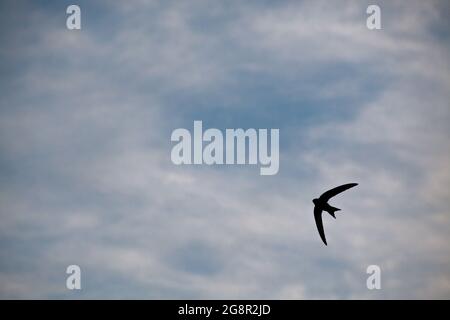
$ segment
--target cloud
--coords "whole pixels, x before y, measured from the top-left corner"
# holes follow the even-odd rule
[[[0,296],[6,298],[332,298],[446,298],[450,297],[448,246],[450,221],[448,209],[449,111],[448,47],[443,39],[448,36],[442,2],[382,2],[383,31],[369,32],[365,26],[365,4],[350,1],[339,4],[324,2],[241,3],[184,3],[154,1],[132,5],[81,2],[83,21],[80,33],[65,30],[63,5],[29,6],[29,2],[3,4],[9,11],[2,10],[1,56],[0,139],[0,215]],[[170,133],[174,128],[192,126],[194,120],[203,120],[206,127],[280,127],[280,174],[269,178],[259,176],[257,167],[206,167],[174,166],[170,161]],[[332,202],[344,211],[337,220],[323,219],[330,246],[323,248],[315,228],[311,200],[329,187],[348,182],[360,182],[358,187]],[[82,270],[82,292],[73,293],[65,289],[65,267],[78,263]],[[367,265],[378,264],[382,270],[382,290],[376,293],[365,289]],[[27,25],[6,17],[20,16],[27,11]]]

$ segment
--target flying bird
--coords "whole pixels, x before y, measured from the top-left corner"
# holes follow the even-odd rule
[[[350,184],[345,184],[334,188],[329,190],[322,194],[319,198],[313,199],[314,206],[314,214],[315,220],[319,234],[325,245],[327,245],[327,242],[325,236],[322,219],[322,211],[328,212],[332,217],[336,219],[335,212],[341,210],[338,208],[336,208],[328,204],[328,200],[333,197],[340,193],[357,185],[357,183],[348,183]]]

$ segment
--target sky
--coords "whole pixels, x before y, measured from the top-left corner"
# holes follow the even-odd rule
[[[198,0],[190,1],[1,1],[0,11],[0,299],[450,299],[450,293],[450,64],[450,6],[448,1],[218,1]],[[280,130],[280,168],[277,175],[260,176],[258,166],[175,166],[170,159],[172,131],[180,127],[192,130],[195,119],[203,121],[203,128],[276,128]],[[328,247],[321,242],[314,220],[312,199],[331,188],[351,181],[360,184],[329,201],[341,210],[336,219],[323,215]],[[81,30],[66,29],[66,7],[72,3],[81,7]],[[80,266],[82,290],[66,289],[66,267],[73,264]],[[380,5],[382,30],[369,30],[366,26],[368,4]],[[381,290],[367,290],[367,266],[376,264],[381,268]]]

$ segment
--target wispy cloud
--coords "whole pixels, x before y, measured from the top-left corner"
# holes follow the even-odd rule
[[[335,3],[311,1],[210,3],[157,1],[126,4],[81,2],[83,22],[81,32],[65,30],[65,6],[58,2],[45,5],[15,2],[3,2],[1,38],[0,155],[0,297],[12,298],[450,298],[449,219],[449,68],[448,23],[442,12],[449,9],[445,1],[382,1],[383,30],[374,32],[365,29],[365,3],[350,1]],[[170,131],[181,126],[191,127],[194,120],[202,120],[207,127],[280,127],[280,173],[274,177],[260,177],[256,167],[175,167],[170,160]],[[334,199],[343,212],[331,226],[325,217],[324,223],[331,245],[324,249],[315,229],[311,200],[329,187],[348,182],[361,183],[347,196]],[[83,289],[78,294],[65,290],[65,267],[73,263],[82,267]],[[367,265],[378,264],[382,269],[382,291],[367,291],[365,284]]]

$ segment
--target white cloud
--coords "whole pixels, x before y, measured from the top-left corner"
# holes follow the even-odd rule
[[[22,31],[34,35],[34,54],[30,54],[31,44],[15,41],[9,52],[1,51],[12,61],[23,59],[31,63],[11,75],[21,88],[20,95],[9,91],[1,98],[0,149],[9,178],[0,184],[2,248],[9,254],[0,267],[1,297],[70,297],[64,289],[64,268],[75,261],[84,269],[87,284],[86,297],[219,298],[313,298],[448,297],[448,171],[449,150],[448,137],[448,49],[430,36],[428,26],[436,17],[436,5],[419,2],[393,5],[395,20],[385,19],[383,33],[369,33],[365,26],[363,5],[345,1],[345,5],[311,2],[281,4],[269,8],[244,3],[227,8],[218,4],[206,8],[201,1],[193,5],[150,3],[148,7],[157,13],[149,20],[143,6],[135,9],[117,3],[110,13],[121,18],[120,29],[90,26],[75,34],[55,28],[55,19],[44,20],[38,29]],[[308,85],[308,76],[335,64],[351,65],[363,74],[356,79],[339,74],[325,89],[317,82],[311,82],[305,94],[316,99],[327,93],[330,98],[370,96],[347,118],[291,127],[281,131],[282,139],[296,142],[296,137],[307,140],[303,148],[290,147],[282,150],[280,174],[269,179],[259,176],[256,169],[236,168],[176,167],[170,163],[170,131],[183,121],[183,114],[165,99],[186,91],[197,94],[199,101],[230,83],[240,83],[238,70],[266,77],[296,79],[289,92]],[[330,186],[352,181],[361,185],[332,201],[344,211],[337,220],[323,219],[330,246],[324,249],[315,229],[311,199]],[[367,292],[365,285],[365,266],[379,263],[385,275],[384,290],[377,295]],[[359,83],[360,79],[377,77],[384,85],[370,92]],[[240,118],[239,107],[230,108],[230,117]],[[36,17],[51,15],[42,9]],[[100,286],[88,287],[97,280]],[[106,40],[100,32],[110,33]]]

